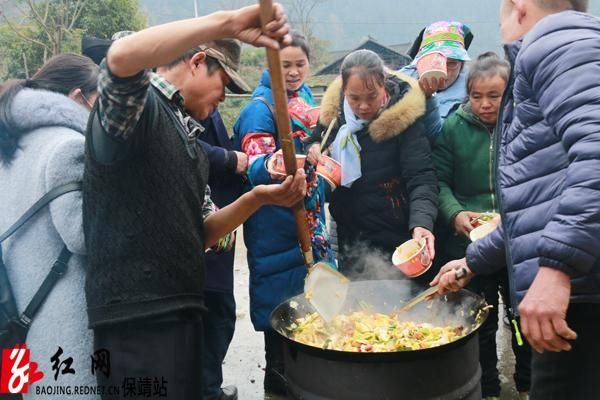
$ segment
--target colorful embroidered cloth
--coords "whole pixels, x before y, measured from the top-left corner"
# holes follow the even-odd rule
[[[305,207],[307,211],[307,217],[311,233],[311,239],[314,252],[318,260],[332,261],[334,257],[329,242],[329,238],[325,223],[319,216],[323,210],[320,205],[324,191],[319,189],[319,185],[323,185],[322,180],[316,173],[316,168],[306,162],[305,169],[307,176],[307,193],[305,199]],[[316,105],[313,99],[296,92],[289,95],[288,110],[292,124],[292,134],[295,146],[297,152],[303,152],[303,141],[310,133],[310,127],[315,125],[318,120],[318,115]],[[242,150],[248,155],[250,164],[260,156],[270,155],[277,151],[279,144],[274,134],[264,132],[246,133],[241,143]]]

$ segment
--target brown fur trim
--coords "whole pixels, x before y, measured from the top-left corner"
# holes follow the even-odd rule
[[[418,81],[408,76],[395,71],[387,71],[390,73],[409,83],[412,88],[398,102],[382,112],[369,126],[369,133],[372,139],[376,142],[381,142],[392,138],[402,133],[419,118],[425,114],[425,97],[418,84]],[[342,85],[341,78],[337,78],[328,88],[325,93],[321,103],[320,118],[320,123],[326,127],[338,114],[341,101],[341,89]]]
[[[418,84],[417,80],[398,72],[390,72],[410,84],[411,88],[398,102],[382,112],[369,126],[369,133],[374,142],[378,143],[392,138],[400,134],[413,124],[417,119],[425,114],[426,107],[425,102],[425,97]]]
[[[342,83],[341,77],[337,77],[329,86],[326,91],[324,95],[321,103],[319,120],[320,124],[326,127],[330,124],[332,120],[338,116],[341,99],[341,95]]]

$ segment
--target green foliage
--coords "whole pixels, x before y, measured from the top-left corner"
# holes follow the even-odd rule
[[[255,88],[258,84],[263,70],[267,68],[266,52],[264,48],[257,48],[250,46],[244,46],[242,50],[240,68],[240,74],[244,80],[248,83],[251,88]]]
[[[249,98],[237,97],[227,97],[225,101],[219,105],[219,112],[221,116],[229,134],[232,135],[233,133],[233,126],[242,109],[246,104],[249,100]]]
[[[147,23],[147,17],[140,8],[139,0],[94,0],[88,2],[77,25],[84,31],[86,35],[93,36],[100,38],[110,39],[112,35],[116,32],[127,30],[132,31],[137,31],[146,27]]]
[[[326,65],[330,62],[330,42],[324,39],[319,38],[315,36],[310,36],[308,39],[309,44],[311,53],[311,69],[313,72],[317,71],[321,68]]]
[[[84,33],[82,29],[72,29],[72,30],[65,32],[65,36],[62,45],[62,49],[61,53],[74,53],[81,54],[81,40]]]
[[[110,38],[114,32],[125,30],[140,30],[146,26],[147,19],[140,7],[139,0],[86,0],[81,13],[77,12],[76,2],[72,0],[43,0],[34,3],[38,14],[37,18],[33,9],[25,8],[25,14],[0,25],[0,79],[17,78],[25,78],[34,74],[41,65],[54,55],[69,52],[80,53],[81,39],[84,34],[104,38]],[[22,0],[8,0],[10,4],[23,3]],[[46,18],[41,22],[42,14]]]
[[[262,72],[266,67],[266,54],[264,48],[257,48],[250,46],[243,46],[241,57],[240,74],[252,89],[258,86]],[[240,97],[228,96],[224,102],[219,105],[219,111],[221,115],[229,133],[233,134],[233,126],[242,109],[249,100],[249,97]]]
[[[241,59],[241,64],[245,66],[252,67],[257,67],[264,68],[266,65],[266,54],[265,49],[248,46],[244,46],[242,50]]]
[[[19,36],[19,34],[29,37],[35,40],[44,40],[42,33],[37,31],[35,26],[23,24],[15,27],[19,33],[18,34],[6,25],[0,25],[0,47],[1,73],[0,77],[4,79],[9,78],[20,79],[24,79],[33,74],[41,65],[45,55],[44,49],[40,46],[30,41],[24,40]]]

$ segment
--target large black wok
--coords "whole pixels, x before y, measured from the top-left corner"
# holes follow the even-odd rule
[[[312,400],[324,400],[328,399],[355,400],[412,399],[416,400],[437,399],[481,399],[478,343],[476,331],[487,316],[487,311],[483,311],[476,322],[475,317],[485,304],[483,298],[465,290],[421,303],[399,317],[408,321],[427,322],[437,325],[463,325],[469,333],[456,341],[439,347],[414,351],[375,353],[361,353],[326,350],[302,344],[290,338],[288,327],[297,318],[315,311],[303,295],[296,296],[279,305],[271,315],[272,326],[284,339],[285,377],[289,394],[293,399]],[[342,314],[370,307],[376,312],[389,313],[423,289],[406,280],[351,282],[347,301]]]

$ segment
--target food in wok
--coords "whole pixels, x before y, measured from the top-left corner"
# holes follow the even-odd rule
[[[288,328],[290,332],[289,337],[296,341],[307,345],[324,349],[352,352],[388,352],[405,351],[425,349],[440,346],[454,341],[468,334],[468,329],[461,325],[435,326],[429,323],[418,323],[406,321],[401,321],[386,314],[358,311],[350,314],[336,316],[329,324],[325,323],[317,313],[310,313],[295,320]]]
[[[414,283],[408,280],[374,280],[350,282],[345,303],[338,315],[331,319],[336,322],[325,323],[320,319],[311,303],[301,294],[288,299],[275,308],[271,316],[271,325],[287,342],[294,343],[308,351],[325,352],[333,357],[338,353],[349,356],[361,354],[361,358],[395,357],[405,352],[407,357],[411,357],[411,353],[429,353],[453,347],[462,343],[476,332],[488,315],[488,307],[481,297],[466,290],[439,296],[425,302],[421,302],[402,314],[401,318],[390,318],[400,305],[422,291],[423,287],[415,287]],[[440,336],[439,344],[433,344],[430,333],[424,330],[418,331],[407,339],[408,345],[402,345],[403,336],[387,341],[386,337],[394,337],[389,332],[404,332],[401,328],[402,321],[409,321],[420,327],[446,328],[449,332],[445,338]],[[342,343],[350,343],[352,348],[347,351]],[[388,325],[376,325],[382,318]],[[363,337],[358,336],[362,332],[367,334]],[[462,331],[454,329],[459,327],[464,327]],[[450,342],[442,345],[444,339]],[[415,348],[414,341],[419,341]],[[434,347],[425,348],[426,344]],[[424,333],[422,337],[417,333]],[[366,332],[370,329],[371,335]]]

